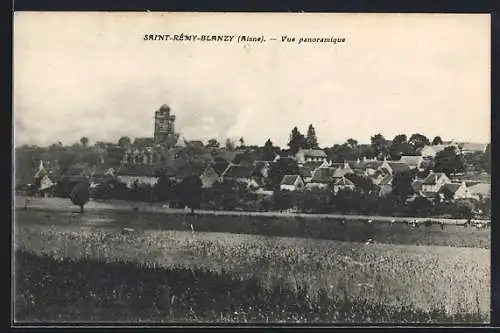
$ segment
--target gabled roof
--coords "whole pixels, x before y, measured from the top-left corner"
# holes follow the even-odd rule
[[[299,179],[300,179],[300,175],[285,175],[282,180],[280,184],[281,185],[294,185],[298,178]]]
[[[378,161],[378,160],[376,161],[367,161],[361,162],[361,164],[366,170],[367,168],[374,169],[378,169],[383,163],[383,161]]]
[[[392,184],[393,177],[389,175],[386,176],[380,181],[378,185],[381,186],[391,186]]]
[[[318,183],[331,183],[334,179],[334,175],[337,169],[338,168],[334,168],[328,167],[330,168],[317,168],[313,173],[312,177],[311,182]]]
[[[319,167],[324,163],[322,162],[306,162],[302,164],[302,166],[310,169],[310,170],[314,170]]]
[[[205,166],[201,164],[194,164],[188,163],[190,164],[187,164],[183,167],[177,170],[176,174],[174,174],[178,177],[183,178],[193,176],[200,176],[203,172],[205,170]]]
[[[442,185],[438,192],[440,193],[447,192],[451,193],[452,194],[456,193],[459,188],[460,188],[462,184],[458,183],[449,183]]]
[[[249,166],[243,165],[230,165],[223,174],[222,176],[225,178],[250,178],[253,168]]]
[[[301,149],[300,148],[299,153],[303,153],[305,157],[319,157],[326,158],[327,156],[325,152],[323,150],[319,149]]]
[[[445,177],[447,176],[443,173],[431,173],[424,179],[423,184],[424,185],[435,185],[437,182],[437,180],[444,176]]]
[[[339,186],[354,186],[354,183],[350,180],[344,177],[340,177],[342,178],[338,178],[335,182],[334,185]]]

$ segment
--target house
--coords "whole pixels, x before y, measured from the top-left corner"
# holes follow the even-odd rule
[[[442,185],[438,192],[438,194],[442,200],[455,200],[469,198],[470,194],[465,182],[460,182],[462,183],[447,183]]]
[[[360,165],[365,170],[365,174],[368,176],[374,175],[379,169],[383,164],[383,161],[373,160],[369,160],[365,158],[364,158]]]
[[[377,185],[379,188],[379,195],[380,197],[384,197],[388,195],[392,192],[392,186],[393,176],[391,175],[386,175]]]
[[[342,190],[354,190],[355,188],[355,184],[350,180],[343,176],[339,178],[336,178],[333,183],[333,192],[336,193],[337,193]]]
[[[385,172],[381,171],[376,171],[375,173],[367,177],[370,179],[371,179],[374,185],[379,185],[382,180],[387,176],[388,176]]]
[[[336,173],[337,177],[337,178],[341,178],[344,174],[339,174],[342,172],[337,172],[337,168],[330,167],[328,168],[317,168],[312,174],[311,180],[310,183],[314,183],[325,184],[327,185],[332,183],[333,182],[335,177],[334,176]]]
[[[234,181],[238,183],[243,183],[249,185],[247,186],[259,187],[259,185],[256,181],[251,178],[252,170],[253,172],[253,167],[245,165],[232,164],[228,166],[228,168],[223,172],[222,177],[223,181],[229,180],[230,181]]]
[[[421,165],[424,159],[421,155],[419,156],[406,155],[402,155],[399,161],[399,162],[404,164],[408,166],[411,170],[415,169],[419,170],[421,169]]]
[[[116,177],[118,181],[124,184],[131,189],[136,182],[140,185],[145,185],[154,186],[158,181],[159,175],[154,166],[150,165],[131,165],[133,166],[121,167],[116,173]]]
[[[285,175],[282,180],[280,184],[280,188],[281,190],[294,191],[299,191],[304,189],[305,185],[305,184],[300,175]]]
[[[488,145],[487,144],[479,143],[460,143],[459,146],[460,150],[463,155],[478,153],[483,153],[485,152]]]
[[[443,173],[436,173],[432,172],[423,180],[422,185],[422,190],[425,194],[425,192],[432,193],[437,193],[443,184],[451,183],[450,179]]]
[[[156,163],[159,159],[158,154],[154,151],[152,147],[144,147],[132,147],[128,148],[123,152],[121,164],[123,165],[142,164],[151,164]]]
[[[380,166],[377,171],[381,171],[385,174],[392,175],[399,173],[405,172],[409,172],[410,171],[410,167],[404,163],[397,161],[399,162],[393,162],[384,160]]]
[[[326,161],[327,157],[326,153],[322,150],[318,149],[299,149],[299,150],[295,156],[297,163],[302,164],[300,163],[313,162],[321,162]]]
[[[472,182],[468,184],[466,182],[466,184],[468,188],[468,191],[471,197],[481,200],[482,199],[486,199],[491,198],[491,185],[490,183],[478,182]]]
[[[52,180],[49,174],[50,173],[45,167],[43,161],[40,161],[39,169],[37,171],[34,176],[36,186],[39,194],[44,197],[47,197],[55,185],[55,184]]]
[[[300,174],[305,183],[309,183],[311,181],[313,172],[322,165],[320,164],[322,163],[313,162],[309,162],[311,163],[306,163],[300,166],[299,167]]]

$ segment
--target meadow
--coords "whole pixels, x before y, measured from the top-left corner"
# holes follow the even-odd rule
[[[220,290],[234,290],[232,297],[204,290],[198,291],[227,305],[228,298],[241,305],[247,321],[285,320],[316,321],[312,308],[322,305],[327,308],[323,320],[342,322],[398,322],[406,318],[411,322],[433,322],[488,321],[490,308],[490,253],[488,249],[475,248],[386,244],[369,244],[295,237],[274,237],[244,234],[191,231],[139,229],[127,230],[121,228],[84,225],[73,222],[59,225],[15,223],[15,243],[16,249],[39,256],[46,255],[55,262],[63,263],[67,258],[85,262],[96,261],[92,268],[102,273],[107,269],[104,263],[116,265],[126,263],[144,266],[154,270],[163,269],[170,270],[170,275],[189,270],[194,278],[184,281],[188,286],[197,275],[208,286],[210,279],[219,279]],[[215,320],[241,321],[240,316],[224,315],[224,309],[219,306],[212,311],[192,305],[198,321]],[[28,311],[31,297],[38,292],[25,282],[19,301],[26,320],[35,319],[37,311]],[[252,316],[251,304],[262,307],[273,293],[291,298],[276,305],[273,309],[263,310]],[[183,320],[174,314],[168,315],[159,305],[156,316],[141,314],[149,319]],[[304,316],[291,315],[284,307],[293,303],[293,299],[310,308],[297,311]],[[134,305],[122,305],[116,316],[133,316]],[[87,285],[86,278],[98,273],[89,270],[79,275],[62,275],[69,281],[71,276],[80,276],[81,285]],[[253,301],[241,299],[246,292],[246,282],[253,285],[255,297]],[[87,318],[99,319],[99,314],[79,313],[77,318],[83,320]],[[49,279],[60,281],[58,275],[41,268]],[[31,274],[23,268],[17,274],[16,280]],[[106,222],[106,216],[93,217],[97,224]],[[150,290],[157,283],[152,277],[151,284],[140,283]],[[97,289],[101,279],[92,280]],[[155,299],[165,299],[165,295],[157,295]],[[124,281],[122,287],[133,283]],[[70,302],[60,306],[67,309]]]

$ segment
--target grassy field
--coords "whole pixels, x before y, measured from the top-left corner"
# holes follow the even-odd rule
[[[345,292],[343,297],[330,296],[328,290],[319,290],[314,298],[309,296],[307,287],[293,291],[278,279],[272,287],[265,290],[256,278],[237,279],[224,272],[212,272],[201,269],[185,269],[176,267],[160,268],[146,264],[106,263],[102,260],[87,259],[73,260],[66,259],[62,260],[21,251],[16,251],[16,320],[21,321],[81,321],[104,322],[109,321],[152,322],[193,322],[284,323],[353,323],[381,322],[402,323],[470,322],[481,323],[486,319],[479,313],[464,312],[449,314],[443,309],[427,311],[406,306],[393,306],[360,298],[351,298]]]
[[[53,258],[97,259],[103,262],[130,262],[155,267],[186,269],[196,272],[204,269],[216,274],[225,274],[242,281],[251,280],[259,281],[263,288],[271,289],[278,284],[296,293],[306,286],[308,296],[314,298],[323,293],[330,299],[343,299],[342,304],[379,304],[395,314],[410,308],[423,313],[422,321],[433,313],[442,313],[436,321],[456,321],[456,314],[480,315],[482,321],[489,321],[490,297],[490,251],[485,249],[471,248],[385,244],[366,245],[358,242],[344,242],[304,238],[273,237],[239,234],[173,231],[142,229],[126,232],[115,227],[103,228],[111,219],[102,216],[94,218],[97,226],[83,225],[73,222],[56,225],[30,224],[16,223],[16,248],[39,255],[46,254]],[[374,315],[367,319],[376,322],[390,320],[392,315]],[[128,310],[121,309],[123,316]]]
[[[199,215],[191,216],[141,212],[134,213],[130,210],[124,211],[88,211],[83,214],[76,214],[70,211],[48,211],[33,209],[15,211],[16,224],[23,225],[30,224],[46,226],[88,226],[108,228],[116,228],[127,227],[136,229],[155,230],[191,230],[192,224],[194,231],[293,237],[303,237],[351,242],[365,242],[371,238],[377,243],[417,245],[429,245],[482,248],[489,249],[491,236],[489,228],[479,230],[473,227],[464,228],[463,226],[448,225],[443,228],[439,225],[421,226],[417,228],[413,228],[405,224],[397,223],[378,223],[366,224],[365,221],[350,220],[343,226],[340,219],[328,218],[304,219],[292,216],[273,217],[259,216],[225,216]]]

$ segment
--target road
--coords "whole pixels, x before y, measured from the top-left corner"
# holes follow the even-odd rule
[[[280,212],[275,211],[257,212],[233,211],[225,211],[201,210],[196,210],[196,214],[202,215],[223,216],[253,216],[278,217],[298,217],[314,219],[335,219],[358,220],[371,220],[374,222],[383,222],[406,223],[414,221],[419,222],[429,221],[450,225],[462,225],[466,223],[465,219],[428,218],[410,217],[375,216],[335,214],[315,214]],[[37,209],[51,211],[74,211],[79,209],[68,199],[60,198],[37,198],[16,196],[15,201],[15,209],[22,209],[25,205],[27,198],[29,201],[27,206],[31,209]],[[134,209],[132,202],[109,200],[111,201],[95,201],[91,200],[84,208],[89,211],[101,211],[105,210],[118,211],[125,211]],[[176,209],[164,207],[160,204],[138,203],[136,205],[139,211],[151,213],[172,214],[185,214],[185,209]]]

